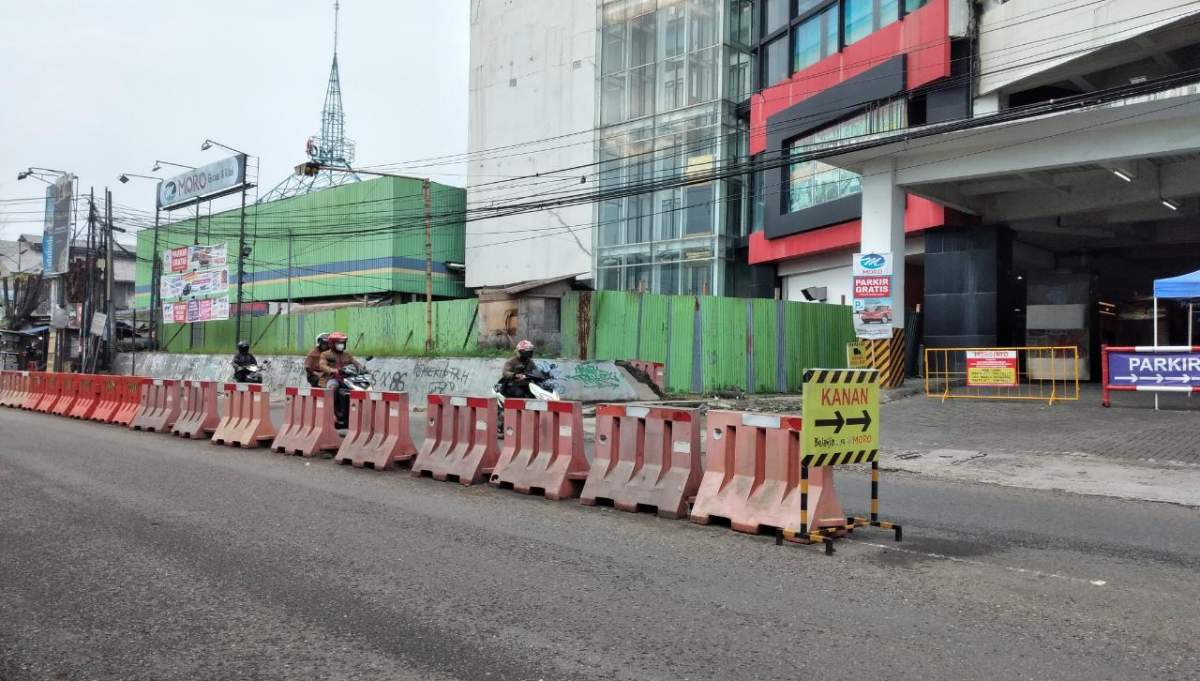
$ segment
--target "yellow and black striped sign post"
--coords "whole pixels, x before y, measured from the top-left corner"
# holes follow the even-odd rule
[[[777,536],[777,544],[789,538],[811,543],[823,542],[827,554],[833,554],[832,540],[835,535],[853,531],[856,527],[871,526],[894,531],[896,541],[902,541],[901,525],[879,520],[879,404],[880,372],[876,370],[813,369],[805,373],[803,381],[800,487],[800,525],[798,531],[784,530]],[[848,517],[844,526],[809,530],[808,494],[810,467],[871,463],[871,485],[870,518]]]

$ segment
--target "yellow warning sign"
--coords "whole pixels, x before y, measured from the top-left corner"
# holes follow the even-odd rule
[[[856,341],[847,343],[847,366],[851,369],[867,369],[872,368],[869,363],[868,354],[866,344],[860,341]]]
[[[879,445],[879,397],[878,370],[811,369],[804,374],[802,409],[802,464],[811,467],[877,461]]]

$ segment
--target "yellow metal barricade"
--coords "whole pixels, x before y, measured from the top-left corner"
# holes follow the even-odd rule
[[[927,397],[945,399],[997,399],[1042,401],[1052,404],[1058,401],[1075,401],[1080,397],[1078,348],[1073,346],[1058,347],[952,348],[925,348],[925,392]]]

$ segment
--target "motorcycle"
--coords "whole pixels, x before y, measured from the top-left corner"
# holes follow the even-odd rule
[[[349,411],[349,396],[352,391],[368,391],[374,386],[374,376],[365,368],[361,370],[352,363],[343,367],[333,375],[337,383],[334,396],[335,429],[348,429]]]
[[[263,384],[263,373],[266,368],[270,364],[269,360],[262,362],[262,365],[256,364],[241,366],[234,364],[234,381],[238,383]]]
[[[535,368],[525,376],[528,380],[526,385],[529,395],[524,398],[544,401],[557,401],[561,399],[556,384],[551,376],[539,368]],[[505,395],[505,381],[501,380],[492,387],[492,396],[497,402],[498,409],[497,428],[499,435],[504,436],[504,403],[509,397]]]

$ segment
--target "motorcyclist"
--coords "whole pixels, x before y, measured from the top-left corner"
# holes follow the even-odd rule
[[[347,337],[344,333],[334,331],[328,335],[329,349],[321,354],[319,366],[322,379],[325,383],[326,387],[332,389],[338,387],[337,373],[344,367],[348,365],[353,365],[360,370],[364,369],[364,365],[346,351]]]
[[[529,398],[533,396],[529,388],[529,375],[537,369],[533,359],[534,345],[530,340],[521,340],[516,347],[516,354],[505,362],[502,372],[501,383],[501,394],[506,397],[517,398]]]
[[[232,361],[235,369],[234,376],[234,382],[245,382],[249,375],[249,368],[258,364],[257,360],[250,352],[250,343],[244,340],[237,343],[237,352]]]
[[[330,349],[329,340],[330,333],[321,333],[316,338],[314,348],[305,356],[304,365],[307,380],[310,386],[318,388],[321,384],[321,380],[322,372],[320,367],[322,354]]]

